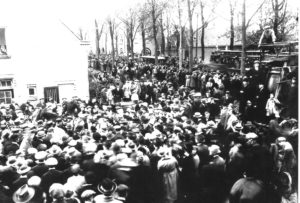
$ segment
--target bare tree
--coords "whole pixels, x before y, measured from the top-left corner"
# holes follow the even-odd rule
[[[118,53],[119,55],[118,50],[118,34],[119,33],[115,32],[115,38],[116,48],[115,53],[118,58]]]
[[[182,68],[182,53],[183,55],[182,50],[182,33],[183,35],[182,30],[182,20],[181,7],[180,0],[177,0],[178,6],[179,22],[179,29],[180,27],[179,36],[180,34],[179,43],[179,68]]]
[[[161,38],[161,54],[163,54],[164,56],[165,52],[165,38],[164,31],[163,20],[163,16],[161,12],[160,19],[160,24]]]
[[[271,0],[272,4],[272,8],[274,13],[273,26],[274,31],[276,36],[279,36],[279,33],[281,25],[283,24],[287,13],[287,0]],[[281,40],[282,37],[280,37],[279,40]],[[281,26],[284,27],[284,26],[285,25]]]
[[[107,35],[107,31],[105,34],[105,54],[107,54],[107,37],[108,39]]]
[[[189,25],[189,69],[192,70],[193,64],[193,34],[192,17],[192,12],[193,12],[191,7],[191,3],[190,0],[187,0],[188,13]]]
[[[138,22],[139,20],[141,34],[142,40],[142,54],[145,55],[146,55],[146,31],[145,33],[146,27],[146,23],[148,15],[147,10],[147,6],[146,4],[142,4],[139,9]]]
[[[201,31],[201,60],[204,61],[205,57],[205,45],[204,41],[205,35],[205,29],[207,25],[206,21],[205,23],[204,14],[204,5],[203,1],[200,1],[201,18],[201,22],[202,26]]]
[[[234,3],[233,0],[229,0],[230,14],[230,50],[232,50],[234,46],[234,36],[235,38],[234,33],[234,13],[236,5],[236,1],[234,0]]]
[[[242,47],[241,64],[241,74],[244,75],[245,73],[245,68],[246,50],[246,31],[249,26],[251,21],[256,14],[262,7],[266,1],[266,0],[263,1],[256,10],[251,16],[246,23],[246,0],[243,0],[242,9]]]
[[[157,24],[156,26],[157,20],[157,4],[156,0],[152,0],[150,1],[151,11],[152,27],[153,32],[154,44],[155,59],[155,63],[157,66],[158,62],[158,54],[157,49],[158,45],[157,40]]]
[[[157,38],[158,28],[158,19],[162,12],[165,8],[167,4],[161,0],[148,0],[147,3],[147,5],[149,9],[149,13],[151,17],[151,18],[152,36],[154,40],[155,64],[158,64],[158,42]]]
[[[200,5],[201,21],[201,26],[196,28],[193,34],[197,33],[197,31],[201,29],[201,40],[200,38],[201,46],[201,59],[204,60],[205,58],[205,40],[204,42],[205,36],[205,30],[209,23],[215,19],[216,17],[213,16],[214,12],[215,9],[220,1],[221,0],[213,0],[210,2],[212,6],[208,7],[203,0],[200,0],[199,5]],[[204,11],[207,6],[207,9],[205,10],[210,10],[210,11],[209,15],[205,15],[204,12]],[[198,4],[194,4],[195,7]]]
[[[95,20],[95,30],[96,28],[95,32],[96,36],[95,42],[96,40],[96,55],[97,59],[99,59],[100,53],[100,45],[99,43],[101,38],[102,32],[103,34],[104,23],[102,23],[100,31],[99,31],[98,27],[98,23],[96,19]]]
[[[131,55],[133,58],[134,54],[134,42],[136,35],[137,32],[141,24],[138,20],[138,14],[137,9],[131,8],[128,11],[128,12],[125,17],[120,17],[119,19],[125,24],[127,32],[127,44],[128,42],[130,43],[128,47],[130,50]]]
[[[115,23],[115,19],[114,19],[110,17],[108,17],[107,22],[109,26],[109,30],[111,39],[111,44],[112,52],[111,50],[112,60],[112,66],[111,69],[112,67],[111,71],[112,70],[115,64],[115,51],[114,42],[115,26],[116,26]]]
[[[245,46],[246,48],[246,3],[245,1],[247,0],[243,0],[242,9],[242,46],[241,63],[241,74],[244,75],[245,73],[245,63],[246,51]]]

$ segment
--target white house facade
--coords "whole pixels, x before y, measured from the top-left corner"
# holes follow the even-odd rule
[[[88,54],[90,50],[90,43],[81,41],[58,19],[37,17],[25,17],[12,20],[5,24],[0,24],[0,47],[2,51],[0,53],[0,102],[9,103],[13,100],[16,102],[36,101],[42,98],[48,99],[50,96],[59,103],[64,98],[71,99],[74,95],[85,100],[89,100],[88,67]]]

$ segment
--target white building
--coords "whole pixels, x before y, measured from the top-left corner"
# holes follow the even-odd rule
[[[9,19],[8,23],[1,22],[0,27],[0,46],[2,43],[2,50],[5,51],[4,44],[6,48],[7,55],[0,51],[0,102],[10,103],[12,98],[17,102],[25,102],[28,100],[37,100],[42,97],[46,99],[50,96],[60,103],[62,98],[70,98],[77,96],[82,99],[88,100],[89,96],[88,71],[88,53],[90,49],[89,42],[82,42],[58,19],[42,17],[43,16],[33,17],[28,17],[24,16],[16,19]]]

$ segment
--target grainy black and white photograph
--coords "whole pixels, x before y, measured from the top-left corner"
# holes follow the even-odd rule
[[[299,2],[295,0],[50,0],[0,0],[0,203],[237,203],[298,203],[298,106]]]

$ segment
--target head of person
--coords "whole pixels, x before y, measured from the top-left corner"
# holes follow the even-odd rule
[[[105,178],[101,183],[102,184],[99,184],[97,188],[99,189],[97,190],[105,196],[112,196],[115,192],[117,188],[117,184],[110,179],[109,178]]]
[[[254,64],[254,68],[257,72],[259,69],[259,61],[255,61]]]
[[[249,100],[247,100],[247,105],[248,107],[252,106],[252,102]]]
[[[268,34],[271,32],[271,26],[267,25],[264,27],[264,32]]]

